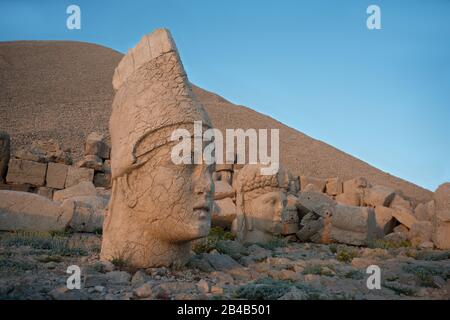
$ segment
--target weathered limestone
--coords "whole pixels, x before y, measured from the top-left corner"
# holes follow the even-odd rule
[[[11,191],[0,191],[0,230],[11,231],[16,231],[20,230],[29,231],[61,231],[65,229],[70,221],[72,212],[66,203],[53,202],[45,197],[30,193]]]
[[[396,209],[402,209],[400,208],[406,209],[410,211],[413,210],[412,206],[410,201],[403,198],[400,194],[396,193],[390,204],[390,207]]]
[[[327,180],[325,179],[314,178],[314,177],[301,176],[300,179],[300,188],[303,192],[309,184],[315,186],[308,191],[324,192],[325,191],[325,187],[327,183]]]
[[[94,177],[94,170],[89,168],[80,168],[73,166],[69,166],[68,168],[66,180],[65,185],[66,188],[68,188],[75,185],[85,181],[88,182],[92,182]]]
[[[355,245],[366,245],[368,241],[377,238],[377,227],[374,209],[367,207],[361,207],[341,205],[337,205],[333,215],[331,218],[331,224],[330,235],[331,239],[337,242]]]
[[[445,183],[436,190],[434,194],[434,199],[435,213],[433,221],[433,234],[432,239],[437,248],[442,249],[450,249],[450,183]]]
[[[413,224],[417,222],[417,220],[414,215],[412,211],[402,207],[397,207],[393,212],[393,217],[398,221],[409,229],[411,228]]]
[[[230,229],[234,219],[236,218],[236,207],[231,198],[224,198],[220,200],[215,200],[214,202],[211,220],[211,224],[213,227],[217,226]]]
[[[326,193],[330,196],[336,196],[342,193],[343,191],[343,183],[342,179],[338,178],[331,178],[327,180],[326,187]]]
[[[86,140],[85,148],[85,152],[84,152],[86,156],[95,156],[102,159],[109,159],[110,157],[110,147],[105,140],[105,136],[101,134],[96,132],[91,132],[88,136]],[[90,160],[86,160],[88,161],[92,161],[92,159]]]
[[[426,203],[419,203],[414,210],[414,214],[416,218],[420,221],[432,221],[433,218],[435,214],[435,209],[434,200],[432,200]]]
[[[334,207],[338,204],[333,199],[326,195],[322,193],[316,192],[301,192],[298,196],[297,204],[299,211],[302,216],[308,214],[309,212],[313,212],[322,217],[331,216],[334,211]]]
[[[362,202],[362,198],[364,193],[364,189],[370,186],[369,182],[364,178],[361,177],[348,180],[343,183],[343,193],[337,196],[336,197],[336,201],[341,204],[346,205],[356,206],[360,206]]]
[[[36,193],[37,194],[44,197],[48,198],[48,199],[52,200],[53,196],[53,189],[48,187],[39,187]]]
[[[395,191],[394,189],[379,185],[376,185],[369,188],[364,189],[363,197],[362,201],[363,205],[368,206],[376,207],[377,206],[383,206],[388,207],[393,199],[395,195]]]
[[[69,150],[66,150],[56,141],[52,139],[47,141],[39,140],[32,143],[31,147],[27,148],[22,148],[16,152],[16,157],[20,159],[25,160],[47,163],[48,162],[52,162],[63,163],[69,165],[73,162],[72,161]]]
[[[109,208],[104,224],[101,258],[105,260],[121,257],[128,265],[138,268],[145,268],[186,264],[190,255],[190,242],[208,235],[210,226],[213,195],[212,166],[174,164],[171,158],[171,150],[177,144],[170,139],[175,130],[182,129],[193,139],[194,121],[202,121],[204,128],[210,128],[211,124],[203,108],[193,97],[191,88],[170,33],[164,29],[159,29],[151,34],[145,36],[121,61],[115,71],[113,85],[116,91],[109,126],[111,137],[112,193]]]
[[[5,132],[0,132],[0,184],[4,179],[6,175],[6,172],[10,157],[10,139],[9,135]]]
[[[281,167],[276,175],[266,176],[260,174],[261,165],[245,165],[239,172],[236,183],[237,228],[237,236],[240,241],[246,243],[264,243],[272,240],[274,236],[280,235],[293,234],[298,231],[298,223],[297,198],[293,195],[288,193],[290,186],[290,175]]]
[[[388,235],[386,234],[392,233],[396,225],[396,221],[394,218],[395,210],[387,207],[381,206],[376,206],[375,209],[375,217],[378,230],[380,235],[383,236]]]
[[[65,205],[70,207],[73,211],[72,212],[72,218],[69,224],[70,228],[78,232],[93,232],[102,229],[104,218],[104,211],[107,206],[108,202],[105,198],[97,196],[80,196],[78,197],[73,197],[65,201]]]
[[[14,159],[10,159],[9,163],[7,176],[6,179],[7,183],[20,184],[29,184],[35,186],[45,186],[45,181],[47,166],[47,164],[26,160]]]
[[[51,188],[58,189],[64,189],[66,183],[66,179],[69,166],[59,163],[48,163],[47,171],[46,176],[46,185]]]
[[[412,225],[409,231],[408,236],[408,237],[410,241],[413,246],[418,246],[422,243],[431,241],[432,236],[433,226],[431,222],[425,221],[418,221]]]
[[[78,184],[63,190],[59,190],[54,192],[53,199],[55,201],[62,201],[66,199],[74,197],[89,196],[95,196],[97,193],[96,189],[92,182],[84,181]]]
[[[224,181],[215,181],[215,188],[214,199],[216,200],[220,200],[226,198],[234,198],[235,194],[235,192],[232,187],[231,185]]]
[[[103,163],[101,158],[96,155],[85,155],[84,159],[80,160],[77,164],[78,167],[89,168],[96,170],[102,170],[103,166]]]

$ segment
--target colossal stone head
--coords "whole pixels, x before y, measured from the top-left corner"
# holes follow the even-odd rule
[[[115,70],[113,84],[116,91],[109,126],[111,140],[112,192],[109,211],[104,224],[101,258],[107,260],[122,259],[130,266],[141,268],[177,265],[182,265],[188,260],[190,252],[190,241],[206,236],[209,232],[213,187],[212,177],[213,167],[200,164],[175,164],[171,158],[171,150],[178,141],[172,141],[171,136],[175,129],[185,129],[189,131],[193,140],[194,121],[202,121],[204,128],[211,128],[210,120],[201,105],[195,100],[176,48],[169,31],[163,29],[159,29],[143,37],[136,47],[129,51]]]
[[[235,186],[236,191],[237,219],[237,236],[240,241],[248,243],[264,243],[272,240],[274,236],[293,234],[298,231],[298,225],[299,221],[297,209],[297,197],[294,195],[298,192],[296,180],[286,171],[281,167],[276,175],[261,175],[261,165],[247,164],[239,171]]]

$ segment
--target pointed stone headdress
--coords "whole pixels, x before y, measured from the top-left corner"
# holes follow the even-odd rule
[[[123,175],[142,163],[141,158],[160,146],[170,142],[172,131],[181,127],[188,129],[193,127],[194,121],[202,121],[204,128],[211,128],[210,121],[204,109],[196,100],[193,94],[175,44],[169,31],[165,29],[158,29],[152,33],[144,36],[141,40],[121,61],[115,71],[113,79],[113,86],[116,91],[109,126],[112,146],[111,159],[113,179]]]

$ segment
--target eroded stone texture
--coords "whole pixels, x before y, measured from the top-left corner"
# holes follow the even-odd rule
[[[291,193],[291,186],[290,175],[281,167],[276,175],[261,175],[261,165],[253,165],[249,164],[244,166],[239,172],[236,183],[237,228],[237,235],[239,240],[246,243],[264,243],[272,240],[274,236],[293,234],[298,231],[298,220],[297,197]]]
[[[219,227],[231,229],[233,221],[236,217],[236,207],[231,198],[225,198],[220,200],[215,200],[212,213],[212,226],[219,226]]]
[[[175,129],[183,129],[192,139],[194,121],[201,121],[205,128],[211,127],[210,122],[202,106],[194,99],[189,83],[170,33],[164,29],[159,29],[151,34],[147,35],[124,57],[115,71],[113,82],[116,92],[109,125],[111,140],[112,190],[109,211],[104,222],[101,258],[107,260],[120,257],[130,266],[143,268],[186,264],[190,255],[190,242],[207,235],[210,227],[213,185],[212,176],[214,166],[174,164],[171,158],[171,150],[178,142],[172,141],[171,136]]]
[[[46,173],[47,167],[47,163],[41,163],[27,160],[15,159],[10,159],[8,169],[6,180],[8,183],[19,184],[29,184],[35,186],[44,186],[45,182]]]
[[[63,189],[65,186],[68,169],[68,166],[64,164],[58,163],[48,163],[47,171],[46,176],[46,185],[49,187],[57,189]]]
[[[436,246],[440,249],[450,249],[450,183],[445,183],[436,190],[434,194],[434,207],[433,230],[433,241]]]
[[[66,180],[65,185],[66,188],[68,188],[78,184],[81,182],[92,182],[94,177],[94,170],[90,168],[80,168],[73,166],[69,166],[68,168]]]
[[[54,202],[45,197],[35,194],[23,192],[9,191],[0,191],[0,230],[11,231],[23,230],[26,231],[61,231],[66,228],[72,217],[72,213],[65,203]]]

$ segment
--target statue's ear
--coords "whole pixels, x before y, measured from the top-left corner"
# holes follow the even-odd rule
[[[130,175],[126,174],[125,175],[119,178],[118,179],[118,183],[119,181],[122,190],[123,190],[127,205],[131,208],[135,207],[137,203],[137,200],[136,193],[132,186],[131,187],[128,180]]]

